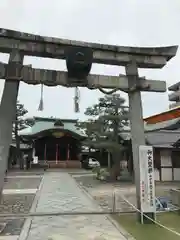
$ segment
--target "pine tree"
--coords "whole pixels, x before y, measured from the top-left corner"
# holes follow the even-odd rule
[[[25,109],[24,105],[17,101],[16,110],[16,114],[15,121],[13,123],[12,139],[15,140],[17,153],[16,160],[16,162],[19,161],[20,167],[20,169],[23,169],[24,167],[23,160],[21,155],[20,146],[21,142],[19,134],[19,130],[20,131],[28,127],[33,125],[33,121],[29,119],[25,118],[26,114],[28,113],[27,109]]]
[[[125,145],[120,140],[119,134],[124,130],[125,126],[129,126],[128,113],[128,107],[125,106],[125,99],[118,94],[114,94],[110,95],[105,95],[104,98],[100,98],[98,103],[93,105],[94,106],[86,108],[85,115],[91,116],[91,119],[85,123],[81,124],[86,129],[86,133],[88,137],[85,143],[96,148],[101,149],[107,149],[111,153],[112,157],[112,167],[110,171],[112,178],[116,178],[120,171],[120,161],[123,157],[123,153],[126,149]]]

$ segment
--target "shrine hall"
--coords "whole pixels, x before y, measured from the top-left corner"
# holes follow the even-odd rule
[[[81,146],[81,142],[86,138],[85,134],[80,131],[77,126],[77,120],[69,119],[60,119],[50,118],[34,117],[34,122],[33,126],[23,130],[19,133],[23,142],[27,142],[31,144],[32,148],[32,159],[36,158],[39,164],[42,163],[48,163],[50,167],[60,167],[64,168],[69,167],[75,168],[81,166],[80,161]]]

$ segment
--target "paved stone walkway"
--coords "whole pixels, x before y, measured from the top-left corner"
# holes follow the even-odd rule
[[[27,240],[72,240],[76,239],[81,240],[95,239],[99,240],[101,239],[116,240],[126,240],[123,236],[111,222],[105,216],[101,215],[91,216],[93,215],[83,215],[79,216],[64,216],[42,217],[38,217],[33,219],[31,225],[29,233]],[[43,183],[39,200],[36,208],[36,212],[42,212],[73,211],[71,212],[80,211],[93,211],[100,210],[96,204],[78,187],[74,179],[67,173],[46,173],[44,177]]]

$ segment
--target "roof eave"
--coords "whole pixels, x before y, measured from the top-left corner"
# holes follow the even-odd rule
[[[83,135],[81,135],[68,129],[60,128],[53,128],[51,129],[45,129],[45,130],[34,133],[19,135],[23,138],[30,138],[32,139],[37,137],[38,135],[43,134],[46,132],[50,131],[54,131],[52,132],[59,130],[61,130],[63,132],[71,132],[74,136],[75,134],[78,138],[82,138],[83,139],[87,137]]]

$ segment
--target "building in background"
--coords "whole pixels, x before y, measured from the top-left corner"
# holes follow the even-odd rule
[[[169,109],[169,110],[149,117],[144,119],[145,123],[145,129],[146,133],[145,133],[148,144],[152,145],[154,148],[154,164],[156,168],[155,171],[155,176],[156,180],[167,181],[180,181],[180,145],[178,140],[180,139],[180,106],[178,107]]]
[[[45,118],[35,117],[33,126],[21,131],[20,135],[24,143],[29,143],[32,150],[32,157],[38,159],[38,163],[48,163],[49,167],[68,168],[66,167],[77,168],[81,167],[80,159],[80,155],[87,157],[86,150],[81,148],[82,142],[84,145],[84,140],[86,139],[86,135],[77,128],[77,120],[69,119],[63,119]],[[180,181],[180,127],[180,107],[178,107],[149,117],[144,119],[145,125],[145,129],[146,143],[154,148],[155,179],[158,181]],[[131,138],[130,129],[126,129],[126,131],[120,133],[120,136],[129,147],[128,153],[126,159],[128,162],[128,168],[134,170],[132,169]],[[103,162],[100,163],[106,167],[108,161],[108,157],[107,153],[103,151]],[[96,151],[92,155],[97,158],[97,160],[101,159],[102,152]]]
[[[172,108],[180,107],[180,82],[177,83],[169,87],[168,90],[172,92],[169,94],[169,101],[172,102],[174,102],[169,105],[170,110]]]
[[[85,135],[76,127],[77,120],[71,119],[62,119],[48,118],[34,117],[34,125],[20,132],[20,135],[23,142],[29,143],[33,146],[32,151],[32,158],[36,160],[39,164],[47,163],[51,167],[72,168],[76,167],[79,168],[81,164],[80,165],[80,160],[79,156],[81,152],[81,141],[85,139]]]

